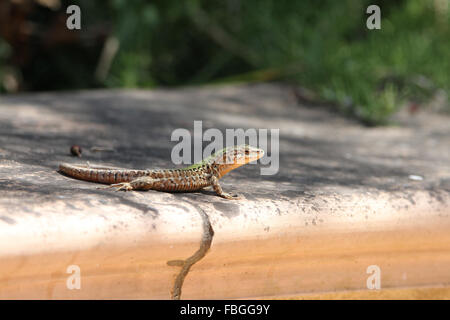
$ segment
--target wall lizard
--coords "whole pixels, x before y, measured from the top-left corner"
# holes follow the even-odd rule
[[[226,199],[240,199],[239,197],[233,196],[223,191],[218,180],[230,171],[248,163],[260,159],[264,154],[264,150],[246,145],[241,145],[232,147],[225,148],[200,162],[188,167],[179,169],[135,170],[93,167],[82,165],[75,165],[64,163],[59,166],[60,171],[68,176],[87,181],[109,184],[118,190],[130,191],[131,190],[155,190],[167,192],[184,192],[200,190],[211,185],[218,195]]]

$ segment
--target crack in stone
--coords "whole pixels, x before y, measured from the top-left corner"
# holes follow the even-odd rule
[[[191,268],[191,267],[205,256],[211,246],[214,234],[214,231],[210,222],[209,217],[204,210],[197,205],[188,201],[197,211],[200,215],[202,219],[203,224],[203,232],[201,241],[199,249],[191,256],[185,260],[175,260],[167,261],[167,266],[180,266],[181,269],[175,280],[173,288],[171,292],[171,300],[179,300],[181,297],[183,283]]]

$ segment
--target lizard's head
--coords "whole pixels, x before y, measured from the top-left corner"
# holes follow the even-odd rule
[[[220,171],[220,175],[222,176],[231,170],[232,170],[248,163],[259,159],[264,156],[264,150],[246,145],[239,145],[225,148],[218,152],[214,156],[214,165],[219,165]]]

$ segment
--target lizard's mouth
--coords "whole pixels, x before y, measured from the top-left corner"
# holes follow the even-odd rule
[[[262,149],[252,148],[252,150],[249,150],[247,154],[247,149],[246,152],[245,156],[246,160],[246,163],[258,160],[264,156],[264,150]]]

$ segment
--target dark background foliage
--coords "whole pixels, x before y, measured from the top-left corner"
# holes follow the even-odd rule
[[[405,102],[412,106],[425,105],[438,95],[448,108],[450,58],[449,9],[447,0],[378,0],[331,0],[309,1],[268,0],[194,0],[190,1],[168,0],[153,1],[139,0],[78,1],[54,0],[25,0],[19,1],[1,0],[0,8],[0,91],[5,92],[31,91],[110,87],[155,87],[237,82],[284,81],[296,86],[299,98],[334,104],[337,109],[370,124],[382,124]],[[81,7],[82,30],[76,31],[66,29],[66,7],[75,3]],[[372,3],[381,7],[381,30],[366,29],[367,8]]]

